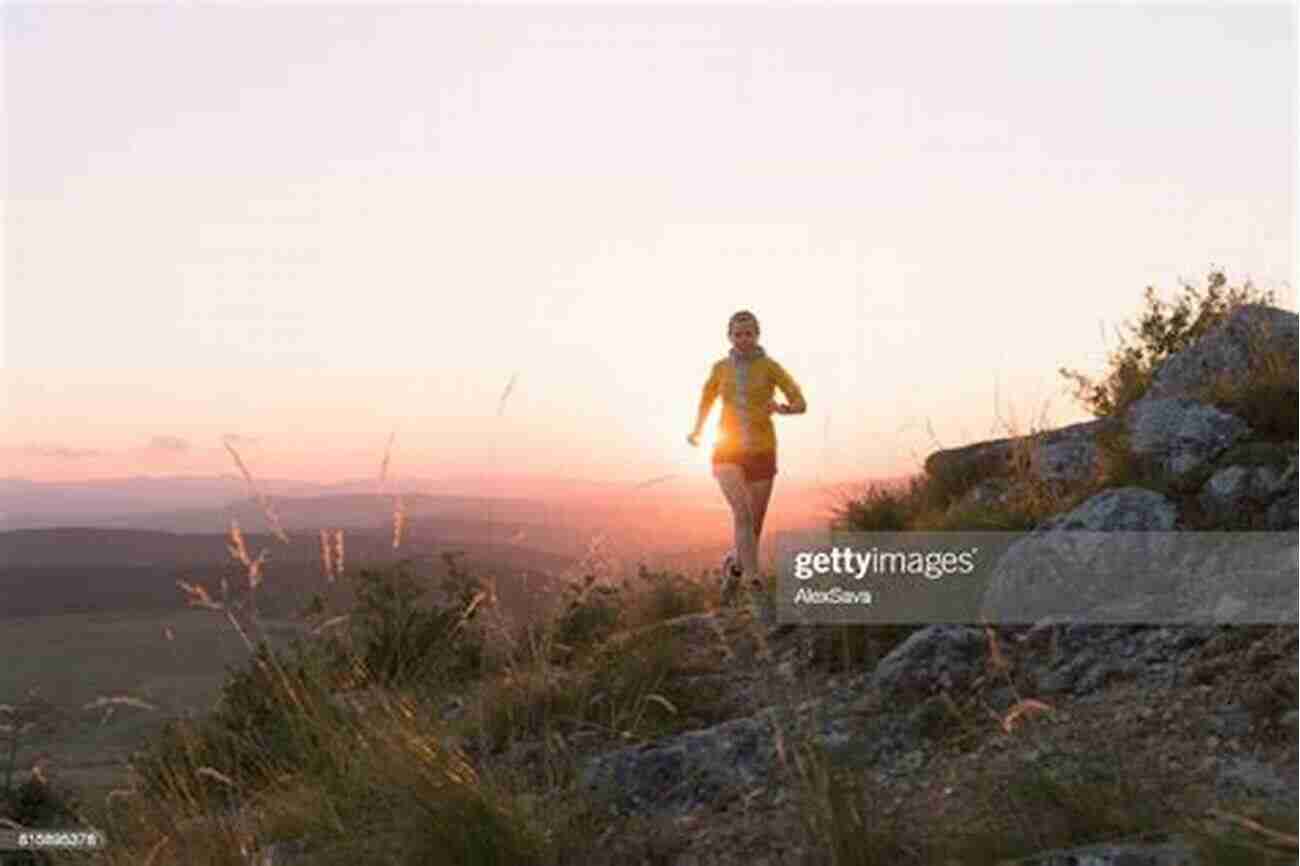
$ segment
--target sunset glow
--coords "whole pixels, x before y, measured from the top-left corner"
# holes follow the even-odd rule
[[[1148,284],[1170,294],[1221,266],[1234,286],[1251,279],[1294,310],[1295,10],[1289,7],[916,6],[511,8],[250,6],[170,7],[9,6],[5,10],[8,136],[3,459],[14,477],[47,480],[230,473],[229,441],[258,475],[328,481],[375,475],[393,430],[392,476],[473,477],[495,496],[509,475],[634,482],[674,474],[708,486],[717,405],[697,449],[685,443],[710,366],[727,353],[727,317],[740,308],[757,313],[763,345],[804,387],[808,414],[775,418],[783,481],[811,483],[917,471],[929,451],[1003,435],[1012,415],[1023,431],[1089,417],[1069,396],[1060,366],[1100,372],[1118,326],[1135,315]]]

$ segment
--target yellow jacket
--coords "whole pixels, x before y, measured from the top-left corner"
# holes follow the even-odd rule
[[[776,437],[771,417],[766,408],[776,388],[780,388],[791,408],[791,414],[806,412],[806,403],[800,387],[784,368],[765,354],[762,348],[756,346],[748,358],[731,349],[728,356],[716,362],[704,387],[699,406],[698,419],[706,418],[716,397],[721,396],[723,405],[714,452],[727,455],[772,452],[776,451]]]

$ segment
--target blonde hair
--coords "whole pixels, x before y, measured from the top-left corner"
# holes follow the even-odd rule
[[[728,336],[736,326],[742,324],[752,324],[756,334],[760,333],[760,328],[759,323],[755,315],[751,312],[747,310],[741,310],[731,316],[728,325]]]

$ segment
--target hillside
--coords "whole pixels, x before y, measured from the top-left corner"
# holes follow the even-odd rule
[[[70,611],[135,612],[175,610],[183,604],[177,580],[214,586],[238,572],[227,548],[227,535],[65,527],[0,533],[0,618],[37,616]],[[349,531],[345,535],[346,567],[350,570],[385,567],[409,559],[415,568],[438,575],[443,572],[441,552],[459,550],[474,567],[506,575],[530,574],[555,579],[576,564],[578,557],[508,542],[505,531],[518,532],[518,525],[504,527],[467,519],[420,520],[407,527],[404,546],[392,549],[392,527]],[[269,552],[268,578],[259,593],[259,607],[269,616],[292,616],[314,592],[327,591],[319,535],[297,532],[286,546],[270,536],[252,533],[243,536],[252,556],[264,549]],[[502,595],[517,610],[529,601],[514,591],[515,582],[503,580]],[[346,603],[348,588],[334,587],[333,595],[339,604]]]
[[[560,588],[568,602],[539,630],[499,629],[481,584],[462,574],[463,601],[415,628],[395,586],[374,596],[386,606],[377,631],[358,634],[371,674],[323,665],[315,675],[251,666],[228,714],[203,730],[203,767],[161,741],[140,789],[130,794],[110,863],[229,863],[242,845],[269,866],[354,863],[971,864],[1157,866],[1295,862],[1297,826],[1298,643],[1296,315],[1251,304],[1164,363],[1149,392],[1109,420],[937,452],[907,490],[871,490],[838,518],[844,532],[999,531],[1021,534],[984,575],[980,621],[866,625],[777,622],[775,612],[789,575],[772,574],[737,607],[718,607],[715,586],[648,570],[626,587],[579,581]],[[1202,562],[1163,542],[1261,533],[1281,545],[1247,569],[1235,555],[1259,552],[1246,542],[1225,558]],[[1170,559],[1154,584],[1113,567],[1111,540],[1137,533]],[[1091,574],[1089,586],[1068,583],[1081,567]]]

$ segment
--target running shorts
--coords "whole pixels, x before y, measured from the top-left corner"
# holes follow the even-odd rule
[[[724,463],[728,463],[740,465],[746,482],[762,481],[774,478],[777,472],[775,451],[768,451],[753,453],[727,453],[716,449],[712,455],[711,461],[714,466]]]

